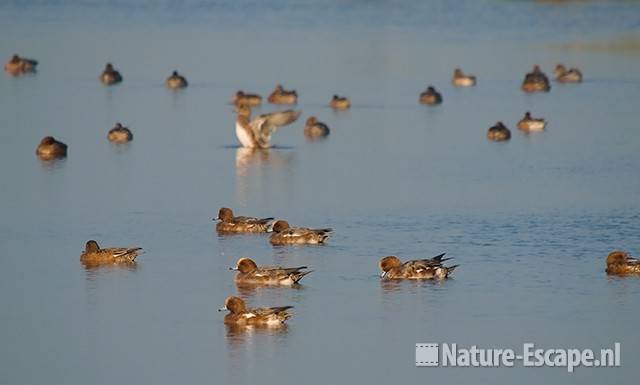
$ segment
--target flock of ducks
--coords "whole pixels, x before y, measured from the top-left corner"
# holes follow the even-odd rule
[[[235,216],[231,209],[223,207],[218,212],[216,231],[221,234],[240,233],[251,234],[270,233],[269,242],[274,246],[297,245],[320,245],[326,243],[332,232],[331,228],[316,229],[304,227],[292,227],[287,221],[273,217],[259,218],[244,216]],[[237,113],[236,124],[236,136],[243,147],[264,149],[270,147],[271,136],[278,128],[292,123],[300,117],[302,111],[288,110],[263,114],[251,119],[251,109],[262,104],[262,96],[238,90],[232,100]],[[432,258],[404,261],[395,256],[386,256],[378,262],[382,280],[396,280],[447,279],[459,265],[446,266],[444,262],[449,260],[444,253]],[[243,257],[230,270],[237,271],[234,279],[237,284],[293,286],[312,271],[305,266],[293,267],[280,267],[258,266],[252,259]],[[231,325],[282,325],[291,315],[291,306],[277,307],[248,308],[240,297],[231,296],[226,299],[222,309],[229,312],[224,318],[224,323]],[[142,248],[101,248],[95,240],[88,240],[80,257],[81,262],[88,266],[135,264],[136,257],[142,253]],[[627,252],[613,251],[606,257],[606,273],[616,275],[640,274],[640,260],[630,257]],[[37,146],[36,153],[42,161],[67,157],[67,145],[47,135]],[[524,92],[549,92],[551,88],[550,81],[537,64],[533,70],[525,75],[521,88]],[[35,72],[38,61],[14,55],[4,66],[5,71],[14,76]],[[279,83],[266,100],[270,103],[280,105],[295,105],[298,101],[297,90],[287,90]],[[567,69],[564,65],[558,64],[553,72],[558,83],[578,83],[582,81],[582,73],[576,68]],[[330,128],[312,115],[305,121],[304,132],[307,137],[323,137],[329,135]],[[543,132],[546,126],[546,120],[532,117],[527,111],[516,127],[525,132]],[[107,135],[108,140],[115,143],[126,143],[133,139],[132,131],[117,122]],[[109,86],[123,82],[123,76],[109,62],[98,78],[102,83]],[[501,121],[487,130],[487,138],[494,141],[505,141],[511,138],[511,132]],[[456,68],[453,73],[452,84],[457,87],[469,87],[477,85],[476,77]],[[443,97],[432,85],[419,95],[419,104],[436,105],[443,103]],[[164,81],[168,89],[180,89],[188,86],[187,79],[175,71]],[[334,95],[329,102],[330,107],[340,111],[351,107],[350,98]]]

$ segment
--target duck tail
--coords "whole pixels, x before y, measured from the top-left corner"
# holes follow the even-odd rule
[[[459,265],[454,265],[446,267],[447,271],[447,275],[451,274],[458,266],[459,268]]]
[[[300,272],[292,273],[290,276],[294,283],[295,284],[297,284],[303,277],[312,272],[313,272],[313,270],[309,270],[309,271]]]

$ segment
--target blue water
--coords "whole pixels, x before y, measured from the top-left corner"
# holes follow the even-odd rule
[[[38,74],[16,78],[0,75],[0,342],[0,382],[4,384],[221,383],[239,384],[338,383],[525,383],[635,384],[639,362],[640,278],[608,278],[604,273],[604,256],[616,248],[640,254],[640,137],[637,118],[639,52],[563,50],[564,44],[617,41],[639,36],[640,3],[625,1],[543,4],[526,1],[402,2],[321,1],[317,2],[186,2],[19,1],[0,4],[0,55],[5,61],[13,52],[40,60]],[[414,344],[423,342],[519,348],[525,341],[546,347],[606,348],[622,343],[621,368],[579,368],[571,375],[563,368],[463,369],[414,367]],[[262,153],[238,149],[230,98],[237,89],[268,95],[277,82],[298,90],[303,118],[273,135],[275,148]],[[264,235],[218,237],[211,221],[220,206],[231,206],[238,214],[287,218],[291,224],[335,228],[328,246],[272,248]],[[429,257],[446,251],[460,267],[448,282],[380,283],[376,261],[389,254],[405,259]],[[285,329],[241,331],[225,328],[218,310],[227,295],[240,295],[252,306],[294,305],[295,314]],[[241,256],[250,256],[260,264],[306,265],[314,270],[299,288],[237,288],[228,269]],[[78,260],[85,241],[92,238],[107,246],[142,246],[146,251],[134,268],[85,269]],[[579,85],[553,85],[548,95],[526,95],[518,89],[524,74],[537,62],[549,74],[558,61],[581,67],[586,81]],[[69,158],[52,164],[40,162],[33,154],[39,139],[50,134],[69,145]],[[311,143],[303,137],[303,120],[313,114],[332,128],[328,139]],[[545,133],[524,135],[514,126],[527,109],[550,122]],[[116,120],[131,128],[136,139],[125,147],[111,146],[105,136]],[[448,83],[456,65],[478,77],[478,87],[457,90]],[[123,84],[106,89],[96,79],[108,60],[125,76]],[[417,104],[418,94],[431,83],[443,93],[444,104],[431,108]],[[487,142],[486,129],[500,119],[513,131],[508,143]],[[187,76],[191,87],[176,93],[167,91],[162,83],[174,68]],[[349,95],[354,107],[338,114],[326,106],[333,93]],[[265,104],[257,113],[278,109]]]

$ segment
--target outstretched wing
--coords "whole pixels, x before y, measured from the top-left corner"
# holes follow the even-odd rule
[[[301,113],[301,111],[287,110],[286,111],[282,111],[259,115],[249,123],[252,130],[260,145],[264,147],[268,146],[273,132],[279,127],[290,124],[296,120],[297,120]]]

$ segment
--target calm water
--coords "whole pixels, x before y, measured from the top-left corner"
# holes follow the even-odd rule
[[[640,279],[606,278],[603,257],[616,247],[640,254],[640,135],[637,116],[640,93],[639,53],[561,49],[565,44],[635,38],[640,30],[639,2],[580,2],[558,5],[518,1],[383,1],[257,2],[147,1],[76,2],[64,1],[7,1],[0,5],[0,56],[4,62],[14,52],[40,60],[38,74],[19,78],[0,76],[0,254],[0,383],[8,384],[343,383],[521,383],[636,384],[640,360]],[[607,347],[622,342],[622,368],[580,369],[570,376],[565,369],[435,369],[414,367],[415,342],[456,342],[460,344],[519,348],[524,341],[547,347]],[[298,90],[303,117],[314,114],[333,129],[326,141],[306,142],[300,122],[280,130],[274,137],[275,149],[254,153],[237,148],[230,97],[238,88],[267,95],[277,82]],[[284,217],[294,224],[335,227],[335,235],[325,247],[272,248],[264,236],[218,237],[211,221],[220,206],[231,206],[240,214]],[[381,256],[428,257],[445,251],[461,266],[447,282],[384,284],[378,280],[377,262]],[[285,330],[244,332],[227,329],[217,309],[228,295],[241,294],[250,305],[295,305],[295,315]],[[260,264],[307,265],[315,270],[299,289],[238,289],[228,269],[239,256],[251,256]],[[86,240],[92,237],[105,246],[141,245],[146,251],[135,268],[86,270],[77,260]],[[524,95],[518,88],[524,74],[537,62],[549,73],[557,61],[580,66],[587,78],[582,85],[555,85],[547,95]],[[69,144],[69,158],[51,165],[36,160],[34,146],[47,133]],[[549,121],[547,133],[525,136],[514,125],[526,110]],[[132,128],[136,139],[128,146],[114,147],[105,135],[117,120]],[[448,81],[455,65],[479,76],[477,88],[453,90]],[[106,61],[112,61],[124,76],[124,84],[107,89],[96,80]],[[500,119],[513,130],[510,143],[489,143],[485,138],[486,129]],[[417,95],[431,83],[443,92],[444,104],[431,109],[417,104]],[[186,74],[192,86],[178,94],[167,91],[162,82],[174,68]],[[348,94],[354,102],[351,111],[335,113],[325,106],[333,93]]]

